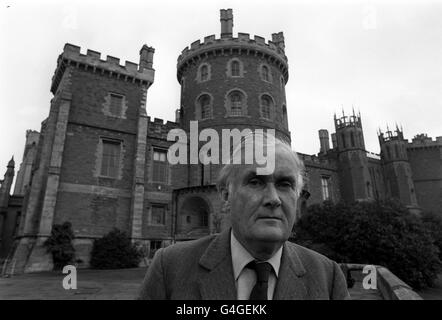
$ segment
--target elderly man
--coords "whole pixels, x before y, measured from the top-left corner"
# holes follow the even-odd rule
[[[321,254],[287,241],[295,221],[297,202],[303,183],[303,166],[296,153],[291,150],[290,146],[277,139],[270,149],[274,151],[274,170],[264,175],[258,175],[256,169],[260,166],[255,163],[228,164],[220,171],[219,190],[231,213],[231,228],[217,235],[212,235],[193,241],[176,244],[160,250],[156,254],[143,282],[139,299],[241,299],[259,300],[278,299],[348,299],[348,293],[345,279],[338,265]],[[244,149],[244,142],[233,151],[233,156]]]

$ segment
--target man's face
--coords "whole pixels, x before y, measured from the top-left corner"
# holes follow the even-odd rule
[[[277,145],[275,151],[275,169],[273,173],[269,175],[256,175],[256,169],[257,165],[253,164],[243,166],[233,179],[229,188],[229,195],[228,200],[230,205],[232,220],[232,226],[234,233],[238,240],[244,244],[254,245],[261,242],[283,242],[287,240],[292,229],[295,220],[297,201],[298,197],[295,190],[296,186],[295,173],[295,160],[289,150]]]

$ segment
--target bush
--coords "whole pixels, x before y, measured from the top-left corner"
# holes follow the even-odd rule
[[[138,250],[136,245],[131,243],[131,239],[123,232],[116,228],[100,239],[95,240],[92,248],[90,264],[93,269],[111,269],[130,268],[137,267],[142,258],[142,254]]]
[[[431,231],[420,218],[409,213],[405,207],[396,202],[390,201],[388,202],[359,202],[351,204],[340,203],[335,205],[329,202],[325,202],[321,205],[313,205],[308,208],[307,214],[300,219],[295,227],[295,236],[294,241],[319,252],[339,262],[350,263],[372,264],[385,266],[397,276],[415,288],[420,288],[432,285],[440,270],[441,264]]]
[[[65,222],[61,225],[57,224],[53,225],[51,232],[51,236],[44,242],[44,246],[46,247],[48,252],[52,254],[53,262],[54,266],[54,270],[60,270],[66,265],[70,264],[74,260],[75,254],[75,250],[72,244],[72,240],[74,239],[74,234],[72,230],[71,222]]]
[[[422,220],[424,224],[428,229],[431,233],[434,240],[434,244],[438,247],[439,251],[439,259],[442,260],[442,218],[439,216],[433,213],[429,212],[422,214]]]

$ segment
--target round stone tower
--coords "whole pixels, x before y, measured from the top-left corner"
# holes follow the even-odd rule
[[[287,58],[284,51],[284,37],[282,32],[272,34],[272,40],[267,42],[261,36],[256,36],[252,39],[248,33],[239,33],[237,38],[233,37],[232,31],[233,25],[233,17],[231,8],[220,12],[221,28],[221,37],[217,39],[214,34],[206,37],[202,43],[198,40],[193,42],[189,48],[185,48],[178,58],[177,71],[177,78],[181,86],[181,93],[180,126],[189,133],[191,121],[198,121],[198,132],[206,128],[214,129],[218,133],[221,145],[222,129],[254,130],[259,129],[274,129],[277,137],[290,141],[290,133],[288,128],[285,86],[288,80],[288,69]],[[189,166],[188,186],[204,185],[213,183],[222,164],[213,165],[209,168],[201,166]]]

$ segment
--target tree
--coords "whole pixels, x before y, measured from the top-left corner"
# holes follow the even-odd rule
[[[53,261],[54,265],[54,270],[60,270],[66,265],[70,264],[74,260],[75,254],[75,250],[72,244],[72,240],[74,239],[74,234],[72,230],[71,222],[65,222],[62,224],[54,224],[52,228],[50,237],[44,242],[44,246],[46,247],[48,252],[52,254]]]
[[[294,241],[319,252],[339,262],[384,265],[400,278],[415,288],[420,288],[432,285],[441,267],[441,262],[438,256],[439,251],[431,232],[419,217],[410,214],[406,208],[399,203],[394,201],[386,202],[358,202],[350,204],[325,202],[320,205],[313,205],[308,208],[307,214],[300,219],[295,227],[295,236]]]
[[[93,269],[109,269],[130,268],[137,267],[142,258],[142,254],[135,244],[131,244],[131,240],[125,233],[115,228],[101,239],[94,240],[93,249],[92,247],[90,264]]]

